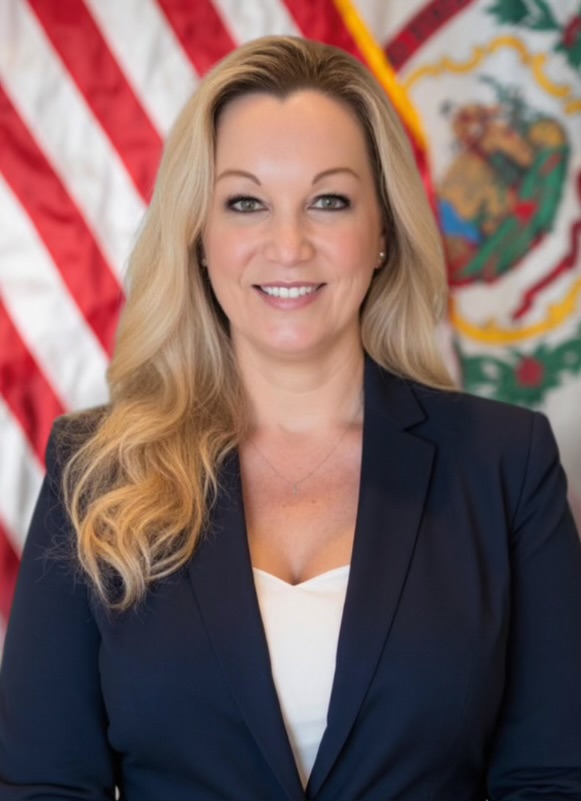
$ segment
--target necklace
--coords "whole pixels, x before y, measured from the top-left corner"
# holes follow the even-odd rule
[[[274,473],[286,483],[291,485],[292,489],[293,495],[297,496],[300,485],[317,472],[330,458],[340,445],[357,416],[363,405],[363,401],[361,401],[357,408],[355,414],[345,427],[342,433],[331,449],[319,463],[313,468],[301,479],[297,481],[292,481],[283,475],[279,471],[258,447],[254,442],[250,443],[261,457],[269,466]]]

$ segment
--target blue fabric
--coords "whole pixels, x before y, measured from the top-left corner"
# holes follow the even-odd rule
[[[439,199],[438,203],[440,218],[440,222],[443,230],[447,236],[453,236],[462,238],[479,245],[482,239],[482,236],[477,226],[472,222],[461,217],[451,201]]]
[[[5,649],[0,682],[0,801],[53,799],[113,799],[116,783],[124,801],[259,801],[315,799],[325,801],[578,801],[581,797],[581,547],[566,500],[566,483],[550,427],[544,415],[463,394],[435,391],[394,377],[366,360],[364,441],[357,525],[328,722],[306,793],[301,787],[273,685],[247,545],[237,456],[226,464],[209,534],[187,567],[155,588],[136,612],[112,616],[92,602],[85,585],[67,563],[47,553],[71,539],[70,526],[58,495],[59,465],[54,436],[48,452],[48,470],[25,548]]]

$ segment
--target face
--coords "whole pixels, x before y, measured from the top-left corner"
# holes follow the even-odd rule
[[[363,131],[355,116],[346,106],[315,91],[299,91],[282,100],[259,92],[234,100],[222,113],[217,130],[215,182],[208,220],[202,238],[209,277],[217,299],[230,322],[230,334],[238,356],[249,351],[288,359],[305,358],[348,347],[360,347],[359,311],[384,248],[381,214]]]

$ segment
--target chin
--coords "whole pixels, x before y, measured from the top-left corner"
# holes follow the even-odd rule
[[[290,354],[295,352],[298,354],[318,348],[321,344],[321,337],[312,330],[282,329],[267,330],[260,338],[262,347],[267,350]]]

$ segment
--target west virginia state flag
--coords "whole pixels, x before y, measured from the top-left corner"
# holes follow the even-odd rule
[[[581,525],[581,101],[581,2],[574,0],[437,0],[393,5],[406,8],[380,14],[367,3],[367,21],[384,43],[385,50],[419,116],[427,134],[433,184],[447,257],[451,295],[450,318],[457,371],[465,390],[545,411],[552,421],[568,476],[574,513]]]

